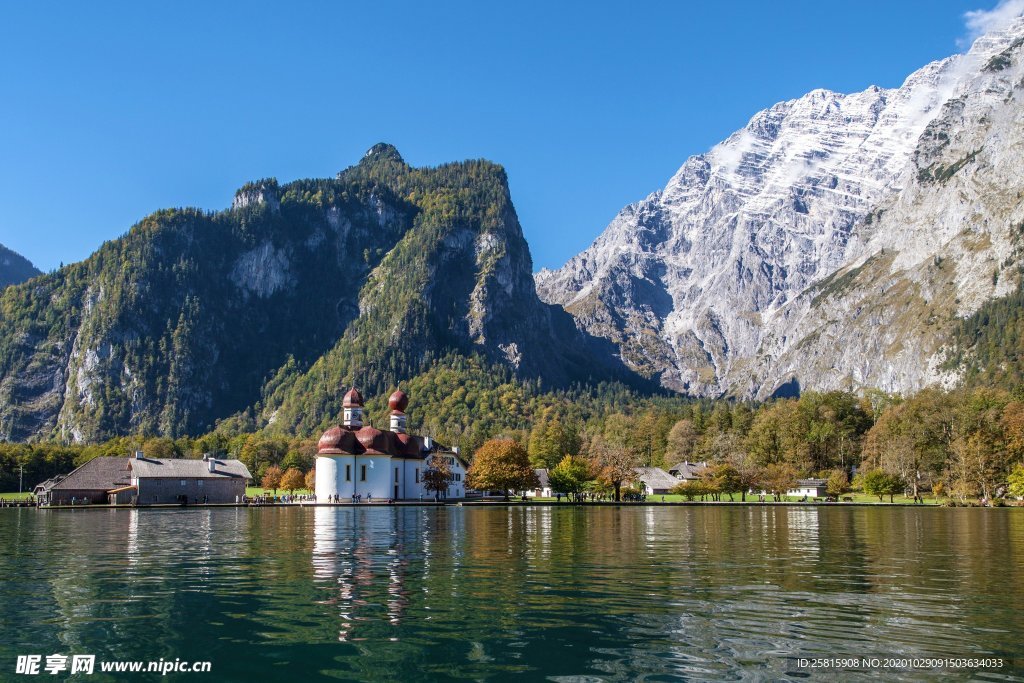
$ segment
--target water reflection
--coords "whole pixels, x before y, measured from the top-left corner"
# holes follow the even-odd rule
[[[352,680],[492,680],[515,676],[557,680],[774,679],[795,678],[794,656],[1021,656],[1024,599],[1020,596],[1024,518],[1018,511],[980,510],[749,507],[711,508],[565,508],[347,508],[157,511],[4,511],[0,518],[0,613],[3,617],[0,666],[24,653],[93,653],[114,659],[196,658],[213,660],[218,681],[253,681],[295,676]],[[1021,671],[1007,669],[1000,675],[1013,681]],[[944,677],[967,681],[970,673]]]

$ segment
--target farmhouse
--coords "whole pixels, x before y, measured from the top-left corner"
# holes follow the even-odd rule
[[[676,464],[668,469],[668,473],[674,477],[679,481],[696,481],[702,477],[708,467],[708,462],[694,462],[684,461]]]
[[[650,495],[661,495],[669,493],[680,481],[663,469],[654,467],[639,467],[634,469],[636,482],[641,486],[645,494]]]
[[[442,463],[449,471],[448,487],[437,494],[443,498],[461,498],[465,496],[466,463],[460,457],[457,449],[445,448],[428,437],[411,435],[406,431],[408,397],[403,391],[396,391],[389,398],[389,430],[379,430],[363,423],[364,397],[354,387],[343,396],[343,424],[327,430],[320,438],[316,463],[315,494],[319,502],[348,502],[357,497],[361,500],[412,500],[432,498],[436,492],[427,489],[427,471]]]

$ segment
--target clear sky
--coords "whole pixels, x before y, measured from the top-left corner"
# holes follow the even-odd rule
[[[961,50],[967,10],[992,9],[996,0],[665,2],[422,2],[65,2],[0,0],[0,240],[46,270],[83,258],[158,207],[227,208],[236,189],[250,179],[324,177],[356,162],[374,142],[391,142],[413,166],[482,157],[504,164],[536,268],[558,266],[593,241],[620,208],[663,186],[689,155],[702,152],[741,126],[758,110],[818,87],[844,91],[897,86],[916,67]]]

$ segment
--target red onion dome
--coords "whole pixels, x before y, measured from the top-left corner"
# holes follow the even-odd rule
[[[318,444],[318,454],[340,454],[345,452],[343,448],[343,443],[346,432],[338,425],[327,430],[321,437]]]
[[[385,454],[390,453],[390,441],[387,434],[375,428],[368,426],[364,426],[355,432],[355,437],[366,452]]]
[[[389,398],[388,404],[391,411],[404,412],[407,408],[409,399],[407,394],[400,390],[396,390]]]
[[[364,403],[363,397],[357,389],[353,387],[343,396],[343,407],[347,408],[356,407],[354,406],[362,407]]]

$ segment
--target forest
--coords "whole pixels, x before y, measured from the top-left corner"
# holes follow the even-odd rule
[[[615,382],[547,391],[540,381],[516,381],[508,371],[475,357],[449,357],[400,387],[410,395],[409,422],[411,432],[429,435],[471,457],[488,439],[509,439],[523,446],[533,467],[554,469],[567,455],[595,461],[612,449],[631,466],[669,467],[683,461],[728,465],[740,473],[822,477],[863,490],[863,478],[874,471],[884,473],[908,492],[927,492],[961,499],[1002,497],[1024,458],[1024,401],[1018,393],[988,388],[951,390],[927,389],[907,398],[877,392],[806,392],[799,397],[759,403],[725,400],[696,400],[666,395],[643,395]],[[231,419],[203,436],[176,438],[141,433],[90,444],[0,444],[0,492],[18,491],[19,475],[26,490],[55,474],[65,473],[95,456],[124,456],[141,449],[150,457],[198,458],[207,453],[242,459],[259,482],[269,467],[308,472],[314,465],[319,430],[294,433],[246,428],[245,423]],[[386,391],[368,398],[365,415],[370,423],[386,425]]]

